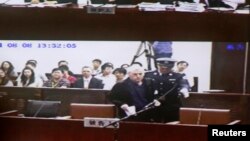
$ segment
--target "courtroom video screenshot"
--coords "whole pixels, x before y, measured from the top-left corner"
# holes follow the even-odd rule
[[[218,136],[235,136],[244,137],[248,136],[246,126],[240,126],[250,123],[249,110],[250,91],[249,86],[249,59],[249,44],[245,42],[175,41],[102,41],[48,40],[0,40],[0,124],[6,133],[14,128],[21,139],[28,139],[23,135],[22,127],[27,127],[27,131],[32,129],[37,136],[41,132],[71,132],[76,129],[79,137],[86,138],[92,141],[96,132],[104,140],[137,140],[139,135],[141,140],[154,140],[158,136],[180,140],[187,139],[191,136],[197,138],[192,140],[203,141],[212,140]],[[5,135],[0,138],[4,140],[12,137]],[[97,128],[93,134],[88,129]],[[150,131],[151,137],[145,136]],[[81,128],[75,125],[77,123],[81,124]],[[49,125],[52,129],[44,128]],[[70,129],[61,129],[68,126]],[[42,137],[50,140],[51,137]],[[229,124],[233,127],[223,126]],[[86,137],[86,132],[91,134]],[[35,126],[41,126],[38,130]],[[186,138],[185,134],[191,135]],[[128,131],[129,136],[125,136]]]

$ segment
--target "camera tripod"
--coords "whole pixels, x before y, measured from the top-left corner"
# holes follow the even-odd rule
[[[147,70],[152,70],[152,68],[151,64],[152,60],[150,59],[153,59],[153,62],[156,67],[156,63],[155,58],[153,54],[152,43],[151,43],[147,41],[141,41],[141,42],[137,50],[135,55],[134,56],[132,61],[130,65],[135,64],[141,64],[138,62],[136,62],[136,59],[143,55],[144,54],[145,54],[147,65]]]

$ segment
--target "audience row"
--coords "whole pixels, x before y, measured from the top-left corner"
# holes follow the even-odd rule
[[[7,61],[3,61],[0,68],[0,86],[8,86],[31,87],[41,87],[64,88],[73,88],[96,89],[100,89],[111,90],[113,86],[117,83],[121,82],[127,78],[127,72],[126,68],[131,65],[124,64],[119,68],[114,69],[113,64],[108,62],[102,65],[102,61],[99,59],[95,59],[92,61],[93,67],[87,66],[83,66],[81,70],[82,74],[75,74],[70,70],[68,66],[68,62],[64,60],[58,61],[58,67],[53,69],[51,73],[40,73],[36,70],[37,62],[36,60],[28,60],[25,65],[24,69],[18,74],[14,71],[14,67],[11,62]],[[189,65],[185,61],[180,64],[187,64],[184,69]],[[135,65],[141,65],[140,63]]]

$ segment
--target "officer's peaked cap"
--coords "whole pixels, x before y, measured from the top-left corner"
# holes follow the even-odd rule
[[[156,60],[157,64],[163,66],[169,67],[173,67],[175,63],[176,61],[177,63],[177,60],[170,58],[159,58],[157,59]]]

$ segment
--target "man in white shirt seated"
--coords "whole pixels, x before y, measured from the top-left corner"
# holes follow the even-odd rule
[[[96,77],[94,78],[101,79],[104,85],[103,89],[107,90],[111,90],[112,88],[116,83],[116,77],[112,74],[113,68],[113,64],[111,63],[106,63],[101,66],[102,73],[98,75],[94,76]]]

